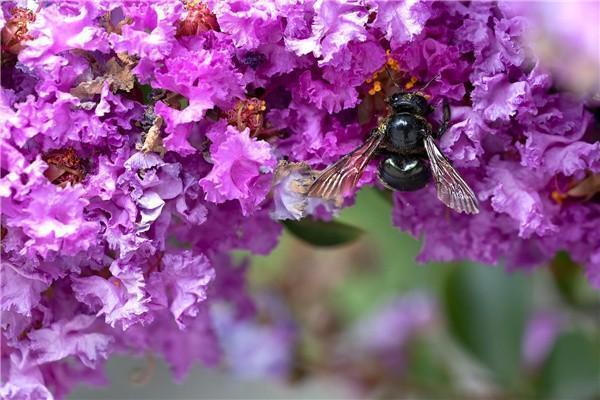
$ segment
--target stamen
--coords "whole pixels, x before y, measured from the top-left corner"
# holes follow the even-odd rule
[[[415,76],[413,76],[409,79],[411,80],[405,84],[405,88],[408,89],[412,89],[418,80],[419,79]]]
[[[551,197],[557,204],[561,205],[568,196],[564,193],[561,192],[557,190],[555,190],[551,193]]]
[[[246,99],[238,101],[234,108],[228,111],[226,115],[229,124],[237,127],[241,131],[249,127],[251,137],[259,136],[263,130],[264,126],[264,112],[266,109],[266,105],[265,101],[255,98]]]
[[[379,81],[375,81],[373,86],[373,90],[376,92],[378,92],[382,90],[381,82]]]
[[[390,50],[386,50],[386,56],[387,60],[386,63],[388,67],[392,68],[392,70],[397,71],[401,70],[400,69],[398,61],[394,59],[391,55],[391,54]]]

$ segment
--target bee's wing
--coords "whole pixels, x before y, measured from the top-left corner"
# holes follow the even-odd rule
[[[430,163],[432,174],[435,181],[438,198],[447,206],[459,212],[463,212],[469,214],[475,214],[479,213],[479,205],[475,194],[473,191],[453,167],[437,146],[431,135],[426,135],[424,141],[425,146]]]
[[[337,199],[350,191],[356,186],[361,175],[368,163],[372,158],[384,137],[381,130],[374,130],[370,137],[359,147],[323,171],[308,189],[307,196],[312,197],[320,197],[326,199]]]

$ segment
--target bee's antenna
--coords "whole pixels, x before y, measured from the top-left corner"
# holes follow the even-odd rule
[[[394,79],[388,66],[386,62],[385,68],[387,73],[389,77],[391,82],[398,88],[402,89]]]
[[[435,76],[422,87],[419,90],[421,91],[428,87],[428,86],[436,80],[441,76],[441,73],[437,73]]]

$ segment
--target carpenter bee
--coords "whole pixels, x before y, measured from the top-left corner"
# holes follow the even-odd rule
[[[450,108],[445,101],[443,108],[443,120],[435,135],[431,125],[426,118],[434,110],[422,94],[416,93],[398,92],[385,100],[392,109],[391,114],[380,122],[363,144],[327,168],[316,178],[307,191],[307,196],[328,199],[338,199],[356,186],[365,168],[373,157],[382,155],[378,170],[378,176],[383,185],[391,190],[402,191],[416,191],[426,186],[432,175],[435,182],[438,198],[447,206],[459,212],[476,215],[479,211],[478,201],[473,191],[454,168],[435,143],[447,130],[450,118]]]

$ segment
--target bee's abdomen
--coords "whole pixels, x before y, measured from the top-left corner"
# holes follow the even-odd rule
[[[424,148],[423,137],[427,129],[425,120],[408,113],[397,113],[390,117],[386,128],[388,146],[399,153],[404,154],[409,154],[419,152]]]
[[[413,191],[418,190],[426,186],[430,179],[430,172],[424,160],[420,158],[416,158],[411,156],[407,157],[396,155],[389,155],[381,160],[378,170],[378,174],[381,181],[385,186],[393,190],[402,191]]]

